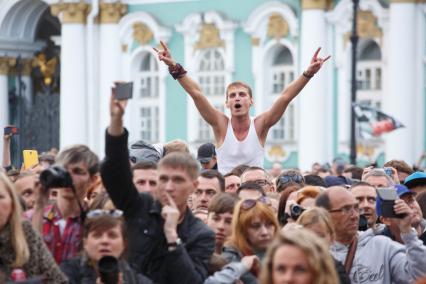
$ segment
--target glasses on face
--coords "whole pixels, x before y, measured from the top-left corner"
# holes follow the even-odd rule
[[[359,213],[359,205],[357,204],[353,205],[347,205],[342,207],[338,209],[329,210],[330,213],[341,213],[346,215],[350,215],[353,211],[354,212],[357,214]]]
[[[123,215],[123,211],[119,210],[113,210],[115,209],[109,210],[95,209],[97,210],[92,210],[88,212],[86,216],[90,219],[95,218],[97,218],[103,216],[110,216],[114,218],[118,218],[122,216]]]
[[[245,199],[241,204],[241,209],[248,210],[252,208],[256,205],[257,202],[261,202],[267,205],[271,205],[271,203],[270,201],[267,197],[263,196],[262,196],[257,199]]]
[[[278,186],[279,187],[288,183],[293,182],[297,183],[299,184],[303,182],[303,177],[300,175],[285,175],[280,177],[279,176],[277,184]]]
[[[253,182],[262,187],[271,184],[265,179],[261,180],[254,180]]]

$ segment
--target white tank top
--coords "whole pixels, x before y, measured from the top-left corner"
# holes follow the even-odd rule
[[[220,173],[225,174],[231,171],[235,167],[242,164],[250,166],[254,166],[263,167],[264,157],[264,149],[260,142],[255,129],[254,118],[250,118],[250,127],[246,138],[242,141],[238,141],[234,134],[231,123],[231,119],[228,120],[228,125],[226,135],[223,143],[220,147],[216,149],[218,169]]]

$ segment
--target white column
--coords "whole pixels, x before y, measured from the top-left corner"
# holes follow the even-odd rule
[[[317,162],[324,163],[327,158],[327,150],[329,147],[326,142],[328,133],[326,133],[327,113],[327,99],[326,68],[322,68],[310,81],[298,97],[300,101],[300,107],[299,118],[300,122],[299,139],[299,159],[298,164],[300,169],[305,170],[310,169],[312,163]],[[301,73],[308,67],[311,59],[317,47],[326,47],[326,33],[325,6],[318,7],[314,1],[306,0],[302,2],[303,9],[302,13],[301,36]],[[322,49],[320,56],[328,52]]]
[[[125,5],[118,2],[116,3],[100,3],[100,10],[99,43],[99,86],[98,103],[99,109],[98,118],[99,124],[96,130],[98,134],[95,140],[96,151],[99,151],[100,155],[103,156],[105,139],[105,130],[108,126],[110,117],[109,112],[109,104],[111,92],[111,88],[114,82],[122,80],[121,65],[121,46],[119,36],[118,23],[122,16],[127,10]]]
[[[76,144],[88,144],[87,121],[86,85],[85,50],[85,22],[89,5],[82,2],[78,3],[61,3],[52,5],[51,9],[53,15],[58,15],[62,23],[61,36],[61,76],[60,99],[60,149],[69,145]]]
[[[9,124],[9,115],[8,86],[8,79],[7,75],[11,66],[15,65],[15,59],[8,57],[0,57],[0,131],[3,131],[3,127]],[[2,152],[3,146],[3,132],[1,132],[0,147],[0,154],[1,160],[3,156]]]
[[[390,9],[389,48],[388,59],[388,92],[385,96],[384,103],[384,111],[404,124],[405,128],[399,129],[386,135],[386,160],[395,159],[402,159],[408,162],[409,164],[415,162],[416,157],[415,148],[415,139],[422,139],[416,134],[421,130],[417,128],[417,119],[423,119],[423,114],[415,113],[417,96],[416,89],[416,60],[415,56],[418,42],[416,38],[416,5],[413,0],[412,3],[405,1],[403,3],[391,2]]]

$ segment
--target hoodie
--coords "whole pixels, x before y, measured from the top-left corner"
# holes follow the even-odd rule
[[[377,284],[381,283],[385,284],[392,283],[396,283],[400,284],[407,283],[413,283],[414,280],[426,275],[426,248],[418,238],[414,230],[405,234],[401,234],[401,237],[404,242],[405,246],[393,241],[388,237],[376,235],[372,229],[362,232],[358,232],[358,243],[351,270],[349,276],[352,284],[368,283]],[[331,252],[335,259],[344,263],[350,245],[346,245],[336,242],[331,247]]]

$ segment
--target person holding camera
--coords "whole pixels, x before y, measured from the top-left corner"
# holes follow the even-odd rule
[[[158,180],[155,199],[149,193],[139,193],[133,184],[130,166],[128,159],[128,132],[123,126],[123,118],[126,104],[125,100],[116,100],[115,88],[113,87],[110,104],[110,124],[106,132],[105,157],[101,170],[101,175],[106,189],[116,207],[124,212],[124,217],[128,229],[129,245],[129,263],[156,283],[173,283],[186,284],[202,283],[207,276],[207,268],[215,247],[215,237],[213,232],[200,220],[194,216],[187,206],[187,199],[194,191],[198,185],[199,166],[197,161],[187,153],[170,153],[161,159],[158,165]]]
[[[3,274],[4,279],[0,279],[1,284],[11,280],[19,273],[21,279],[32,280],[36,283],[50,283],[54,284],[61,283],[67,283],[66,277],[62,274],[51,255],[38,234],[27,220],[22,220],[22,212],[20,203],[13,184],[4,173],[0,173],[0,275]]]
[[[411,226],[414,215],[412,209],[401,199],[396,199],[393,208],[394,213],[403,216],[394,220],[400,231],[400,235],[404,245],[397,243],[384,236],[376,236],[371,228],[364,232],[358,232],[359,220],[359,205],[354,195],[344,187],[336,186],[329,188],[318,196],[316,200],[316,206],[325,208],[330,214],[336,233],[336,240],[331,247],[331,252],[335,259],[343,263],[352,283],[412,283],[417,279],[426,275],[426,248],[418,238],[416,232]]]
[[[97,209],[88,212],[84,223],[83,246],[84,250],[81,256],[62,262],[60,267],[63,272],[68,278],[70,284],[91,283],[115,284],[119,283],[134,284],[150,284],[152,281],[133,270],[123,257],[127,247],[127,236],[123,216],[123,212],[119,210],[106,210]]]
[[[26,214],[31,220],[35,228],[39,230],[47,246],[58,264],[67,259],[73,258],[78,254],[82,237],[82,232],[84,211],[87,207],[84,201],[86,193],[92,182],[94,182],[99,168],[99,161],[97,155],[90,150],[87,146],[81,145],[75,145],[63,150],[57,157],[56,162],[59,167],[56,167],[47,169],[40,174],[40,183],[44,185],[43,190],[40,191],[35,207],[35,210]],[[56,189],[58,192],[56,202],[52,204],[48,202],[49,192]]]

